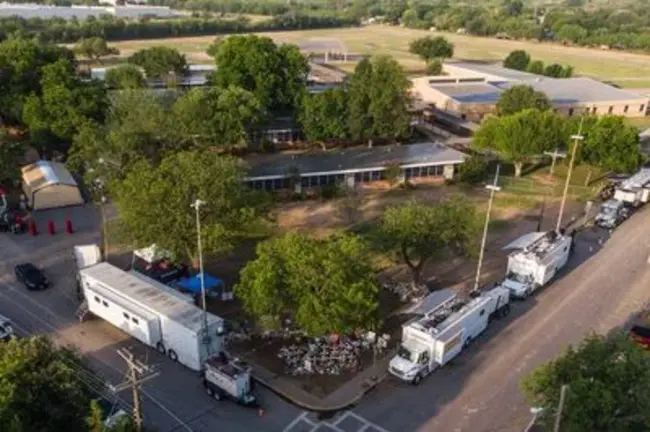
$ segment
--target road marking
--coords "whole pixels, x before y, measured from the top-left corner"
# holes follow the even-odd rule
[[[314,422],[308,418],[309,412],[305,411],[293,420],[282,432],[291,432],[299,423],[303,422],[308,423],[311,427],[310,432],[317,432],[325,429],[332,430],[336,432],[352,432],[339,427],[340,424],[350,417],[356,420],[362,424],[355,432],[363,432],[368,430],[372,430],[375,432],[389,432],[389,431],[374,423],[351,411],[346,411],[342,414],[332,423],[324,421]]]
[[[310,426],[314,427],[316,424],[309,419],[307,418],[308,412],[304,411],[303,412],[302,414],[301,414],[292,421],[283,431],[284,432],[290,432],[292,428],[302,421],[309,423]]]
[[[180,425],[190,432],[195,432],[191,428],[169,409],[156,399],[147,391],[142,388],[140,392],[166,413]],[[2,296],[31,316],[42,323],[47,327],[53,330],[54,334],[59,334],[59,330],[51,324],[43,319],[14,300],[5,293],[0,290],[0,296]],[[31,298],[20,291],[1,281],[0,285],[21,296],[27,300],[55,317],[61,319],[61,317],[55,314]],[[98,362],[123,375],[124,371],[123,371],[104,361],[97,357],[94,357]],[[67,340],[62,336],[58,336],[62,339]],[[71,342],[68,339],[67,342]]]

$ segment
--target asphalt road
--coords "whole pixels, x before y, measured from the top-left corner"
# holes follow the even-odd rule
[[[75,297],[74,266],[71,253],[73,244],[98,243],[96,220],[97,216],[92,208],[71,210],[77,231],[74,235],[57,234],[53,237],[42,233],[38,236],[0,234],[0,313],[13,321],[20,335],[49,334],[60,343],[77,347],[87,357],[97,373],[92,376],[80,373],[78,378],[98,388],[101,382],[114,386],[125,381],[126,365],[116,352],[118,348],[126,347],[132,350],[137,356],[159,374],[143,384],[143,409],[146,422],[160,432],[175,431],[281,431],[300,411],[264,389],[258,389],[265,411],[264,417],[259,417],[257,411],[241,407],[231,402],[217,402],[205,396],[198,374],[170,361],[165,357],[128,338],[121,332],[102,320],[96,319],[79,324],[75,314],[78,303]],[[29,292],[13,277],[13,265],[27,261],[42,267],[53,284],[51,289],[41,292]],[[121,406],[127,409],[131,406],[131,392],[127,390],[111,397]],[[63,219],[60,213],[52,213],[55,219]],[[45,231],[45,222],[40,222],[41,231]],[[47,214],[39,216],[44,221],[48,218]]]

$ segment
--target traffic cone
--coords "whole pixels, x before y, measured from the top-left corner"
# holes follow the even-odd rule
[[[48,231],[50,235],[55,235],[55,226],[52,220],[50,220],[52,219],[48,220]]]
[[[28,225],[29,231],[32,236],[36,236],[38,233],[36,225],[34,219],[31,219],[30,217]]]
[[[67,234],[71,234],[74,232],[73,229],[72,223],[70,218],[66,218],[65,225],[65,230]]]

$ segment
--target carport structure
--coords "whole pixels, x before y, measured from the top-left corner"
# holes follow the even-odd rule
[[[22,188],[26,198],[29,208],[33,210],[41,210],[78,205],[83,205],[85,202],[82,196],[77,183],[69,172],[62,163],[41,160],[22,168]]]

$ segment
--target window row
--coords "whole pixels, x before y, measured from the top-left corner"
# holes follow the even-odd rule
[[[127,323],[130,319],[134,324],[139,325],[139,320],[135,317],[131,316],[127,313],[123,311],[123,317],[126,319]],[[94,296],[95,303],[102,304],[105,308],[109,308],[109,303],[105,300],[102,299],[98,296]]]

